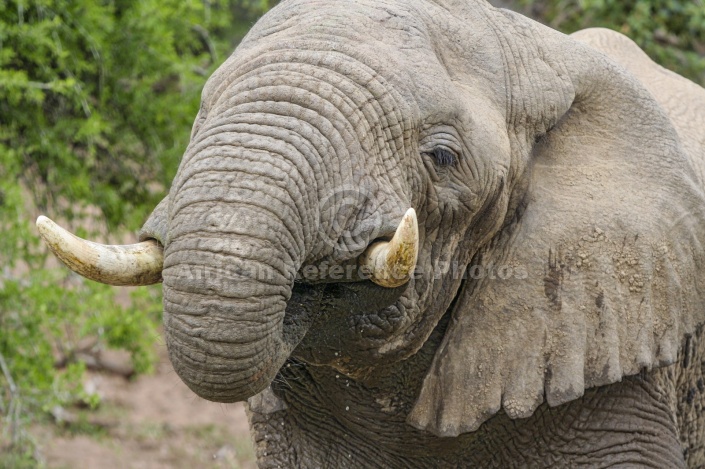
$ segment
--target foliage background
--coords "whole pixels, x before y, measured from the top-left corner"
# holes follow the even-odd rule
[[[700,84],[705,86],[705,0],[514,0],[509,2],[509,6],[519,9],[553,27],[566,33],[570,33],[589,27],[604,27],[618,31],[632,38],[654,60],[664,66]]]
[[[76,233],[115,242],[138,228],[166,192],[187,143],[191,125],[199,105],[200,91],[208,76],[223,61],[256,19],[272,5],[266,0],[8,0],[0,3],[0,244],[0,416],[0,467],[10,453],[31,460],[33,444],[26,430],[28,422],[48,417],[51,409],[80,401],[97,406],[96,396],[87,395],[80,383],[85,365],[76,357],[88,338],[92,348],[114,347],[129,350],[136,373],[150,371],[161,313],[160,288],[134,289],[130,301],[116,301],[116,290],[77,277],[57,265],[39,243],[32,223],[39,213],[47,213],[72,227]],[[507,0],[502,2],[567,33],[589,26],[604,26],[620,31],[635,39],[657,62],[705,85],[705,0]]]
[[[232,50],[253,23],[270,6],[266,0],[8,0],[0,3],[0,230],[0,369],[0,467],[32,459],[33,443],[25,428],[33,420],[46,418],[54,408],[79,402],[97,406],[97,396],[87,395],[80,382],[86,364],[77,359],[79,352],[96,352],[105,347],[129,350],[136,374],[152,369],[161,311],[160,288],[133,289],[129,299],[116,300],[116,289],[84,280],[57,266],[38,240],[33,221],[42,212],[74,228],[77,234],[116,242],[138,228],[166,192],[186,146],[205,80]]]

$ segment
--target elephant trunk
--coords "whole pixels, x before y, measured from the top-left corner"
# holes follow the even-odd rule
[[[305,332],[293,333],[283,327],[286,306],[291,294],[296,273],[306,255],[307,243],[316,227],[315,213],[297,181],[298,174],[292,162],[296,157],[282,158],[279,151],[277,164],[268,164],[271,155],[267,151],[247,149],[236,145],[219,147],[217,159],[209,155],[209,150],[200,152],[191,159],[189,168],[182,169],[171,191],[169,241],[164,252],[163,282],[165,335],[171,361],[176,372],[191,389],[203,398],[221,402],[232,402],[246,399],[264,389],[272,380]]]

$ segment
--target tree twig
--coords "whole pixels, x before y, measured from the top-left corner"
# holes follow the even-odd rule
[[[8,367],[4,359],[4,356],[0,352],[0,368],[1,368],[6,380],[8,383],[11,395],[13,396],[16,394],[17,390],[15,383],[11,375]]]
[[[131,378],[135,373],[134,367],[130,364],[113,358],[107,357],[103,354],[101,349],[92,346],[88,347],[82,347],[65,354],[53,364],[57,368],[64,368],[70,363],[79,362],[83,362],[88,369],[96,371],[103,371],[121,376],[127,379]]]
[[[21,410],[21,403],[18,397],[18,390],[2,353],[0,353],[0,368],[8,384],[10,395],[10,400],[8,408],[7,417],[9,420],[10,436],[12,444],[16,444],[19,438],[18,424]]]

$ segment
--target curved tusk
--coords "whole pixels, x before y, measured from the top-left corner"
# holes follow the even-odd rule
[[[130,286],[151,285],[162,281],[163,255],[163,247],[154,239],[131,245],[104,245],[85,240],[74,235],[62,228],[45,216],[40,216],[37,220],[36,224],[41,235],[45,242],[60,260],[73,271],[89,279],[106,284],[118,286]]]
[[[414,208],[410,208],[404,216],[391,241],[380,241],[369,246],[359,259],[359,264],[369,275],[372,282],[383,287],[392,288],[400,286],[409,281],[414,271],[417,262],[419,242],[418,224]]]

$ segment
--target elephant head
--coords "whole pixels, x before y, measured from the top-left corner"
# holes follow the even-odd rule
[[[84,274],[115,283],[151,282],[163,277],[165,334],[173,367],[190,388],[206,399],[228,402],[245,399],[265,389],[290,357],[364,379],[380,368],[415,355],[446,313],[451,317],[407,422],[445,437],[473,430],[502,408],[512,418],[528,417],[542,401],[555,406],[581,396],[586,388],[612,383],[641,370],[673,363],[682,337],[704,320],[702,275],[705,234],[705,196],[674,128],[657,102],[628,72],[603,55],[573,39],[481,0],[347,1],[286,0],[259,21],[230,58],[208,80],[187,150],[167,198],[157,207],[140,234],[151,259],[144,263],[131,251],[80,244],[68,235],[49,234],[61,256]]]

